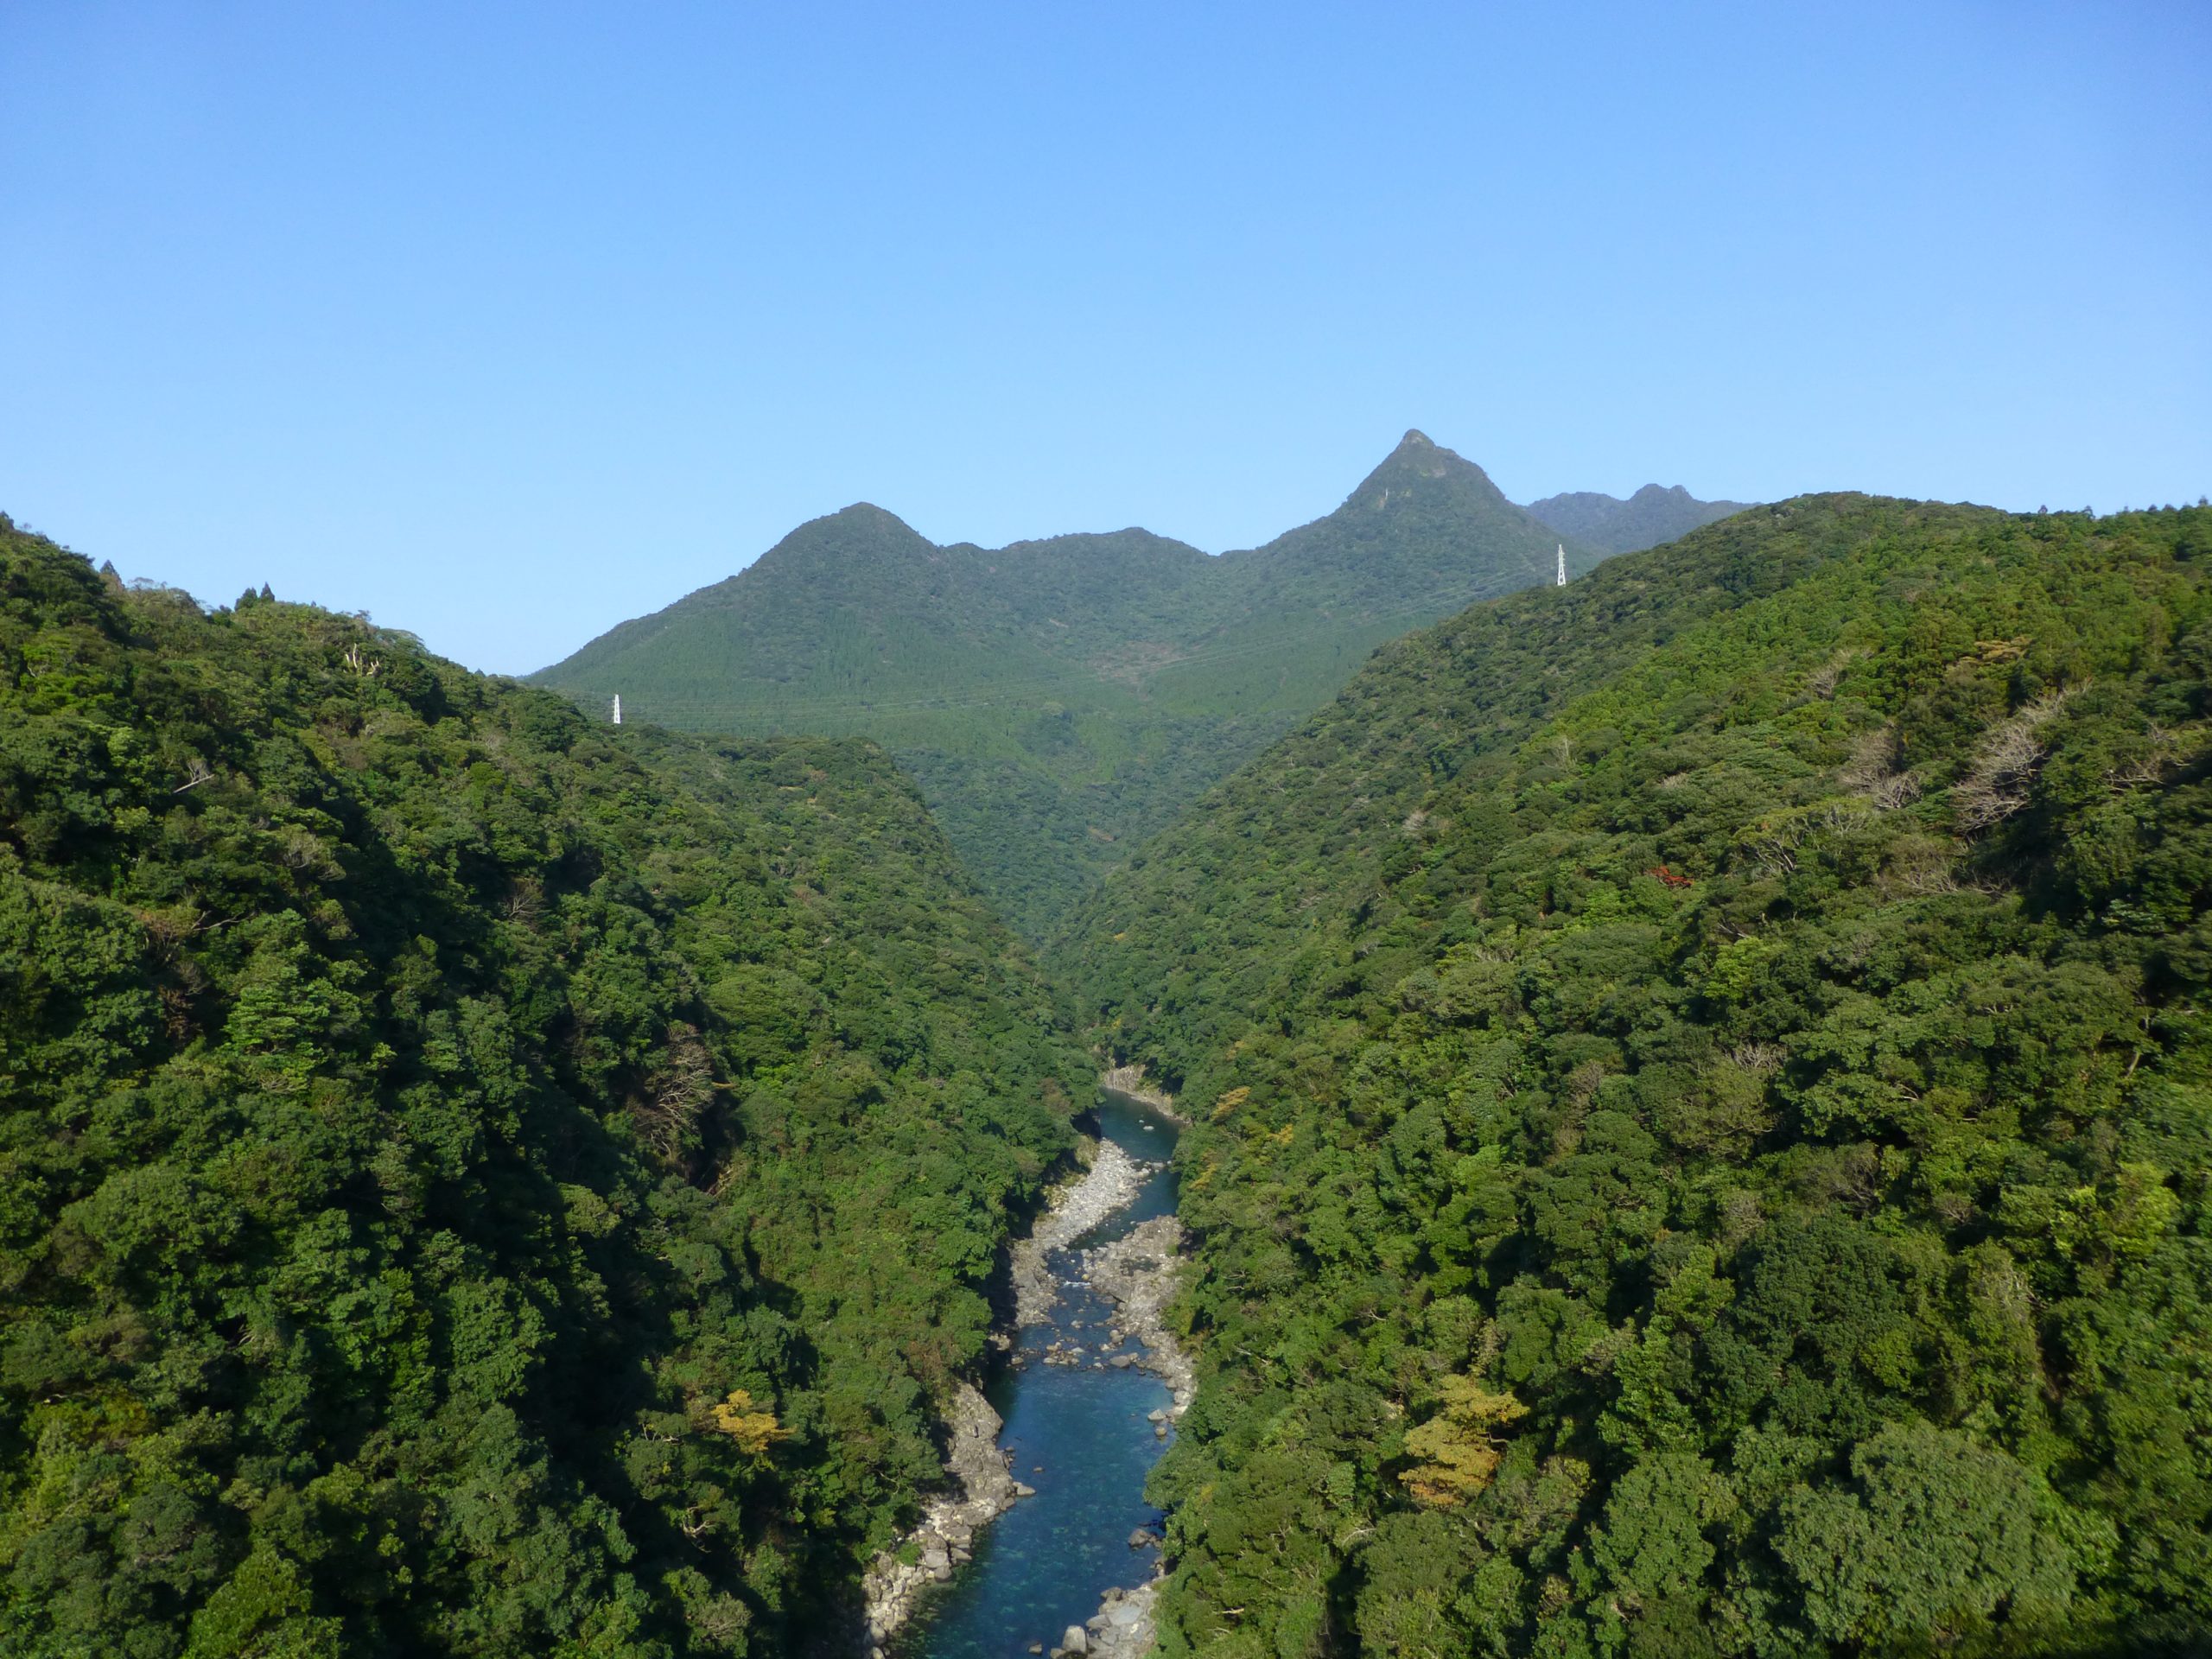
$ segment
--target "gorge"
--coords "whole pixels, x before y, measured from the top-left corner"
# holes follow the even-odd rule
[[[1144,1480],[1191,1399],[1190,1365],[1160,1319],[1178,1259],[1172,1154],[1176,1121],[1128,1097],[1107,1093],[1096,1112],[1099,1155],[1082,1178],[1058,1192],[1031,1235],[1014,1246],[1015,1325],[1009,1362],[986,1393],[1004,1423],[1001,1443],[1019,1486],[1012,1509],[991,1525],[942,1589],[922,1595],[913,1622],[889,1646],[902,1659],[970,1659],[1062,1649],[1070,1630],[1083,1631],[1083,1651],[1106,1655],[1148,1653],[1160,1514],[1144,1500]]]
[[[2212,1353],[2204,988],[2212,982],[2212,509],[2034,515],[1838,493],[1756,507],[1400,637],[1016,937],[893,756],[864,736],[734,738],[607,725],[548,691],[467,673],[397,632],[255,593],[212,610],[0,524],[0,1625],[25,1653],[1006,1655],[1787,1655],[2191,1652],[2212,1623],[2203,1369]]]

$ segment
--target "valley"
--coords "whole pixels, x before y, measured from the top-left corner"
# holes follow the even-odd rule
[[[2037,516],[1839,493],[1758,506],[1395,633],[1339,521],[1276,550],[1268,605],[1188,600],[1211,639],[1378,638],[1350,668],[1165,646],[1090,708],[1179,758],[1175,785],[1122,806],[1133,844],[1061,873],[1016,932],[998,912],[1010,868],[964,865],[1004,798],[866,735],[720,736],[601,721],[552,692],[467,674],[387,629],[251,593],[225,610],[119,579],[11,526],[0,534],[0,912],[8,1114],[0,1606],[37,1654],[142,1643],[147,1651],[1243,1655],[2189,1652],[2212,1623],[2203,1369],[2212,1363],[2207,1170],[2212,509]],[[901,582],[944,554],[944,612],[899,621],[853,662],[917,664],[967,638],[962,561],[866,509],[802,531],[816,553]],[[1177,667],[1252,691],[1275,724],[1179,754]],[[1440,490],[1447,526],[1476,470],[1411,440],[1391,461]],[[1204,556],[1143,541],[1163,619]],[[1450,535],[1392,567],[1464,562]]]
[[[1,5],[0,489],[0,1659],[2212,1659],[2212,5],[1590,6],[16,3]]]
[[[887,511],[861,504],[802,526],[735,577],[616,628],[531,678],[602,714],[619,694],[630,719],[714,734],[861,734],[882,743],[915,779],[966,866],[1004,917],[1033,942],[1046,937],[1091,883],[1210,788],[1336,693],[1377,645],[1486,597],[1551,581],[1562,534],[1508,500],[1479,467],[1414,431],[1330,514],[1256,549],[1215,556],[1140,529],[1020,543],[998,550],[931,544]],[[1579,575],[1603,555],[1567,533],[1569,569]]]

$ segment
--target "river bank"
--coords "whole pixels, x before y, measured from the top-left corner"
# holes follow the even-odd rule
[[[1189,1406],[1194,1387],[1192,1363],[1165,1323],[1165,1311],[1179,1291],[1184,1231],[1172,1214],[1144,1221],[1122,1237],[1082,1253],[1083,1272],[1091,1287],[1114,1304],[1117,1315],[1109,1331],[1116,1340],[1133,1336],[1145,1351],[1133,1362],[1161,1378],[1175,1395],[1169,1418],[1179,1418]]]
[[[1154,1437],[1163,1441],[1190,1405],[1195,1388],[1192,1360],[1164,1323],[1165,1311],[1179,1292],[1183,1229],[1172,1214],[1144,1221],[1122,1237],[1084,1253],[1084,1274],[1092,1287],[1113,1304],[1117,1317],[1109,1329],[1116,1340],[1133,1336],[1144,1352],[1135,1363],[1160,1378],[1173,1392],[1169,1405],[1155,1412]],[[1164,1560],[1155,1555],[1152,1576],[1138,1585],[1110,1587],[1084,1628],[1082,1651],[1097,1659],[1138,1659],[1152,1651],[1156,1639],[1154,1605],[1159,1583],[1166,1576]],[[1055,1656],[1071,1651],[1065,1634]],[[1133,1548],[1157,1547],[1141,1544],[1134,1532],[1129,1541]]]
[[[971,1560],[975,1535],[1031,1490],[1014,1479],[997,1441],[1003,1426],[999,1414],[972,1383],[960,1382],[944,1416],[947,1473],[957,1484],[957,1492],[931,1499],[919,1522],[897,1548],[879,1553],[862,1580],[864,1618],[870,1659],[883,1659],[884,1644],[906,1624],[925,1587],[950,1580],[957,1567]]]
[[[1166,1091],[1149,1087],[1147,1082],[1147,1067],[1140,1062],[1109,1068],[1101,1074],[1098,1085],[1101,1089],[1122,1096],[1169,1116],[1179,1123],[1188,1122],[1177,1112],[1173,1096]]]
[[[963,1381],[958,1386],[943,1420],[946,1471],[957,1491],[930,1500],[919,1522],[894,1546],[879,1553],[862,1578],[863,1616],[869,1659],[883,1659],[885,1645],[906,1624],[925,1590],[951,1579],[957,1568],[972,1560],[975,1535],[1033,1490],[1013,1478],[1009,1455],[997,1445],[1004,1421],[979,1389]],[[1056,1300],[1054,1277],[1045,1264],[1046,1255],[1095,1226],[1133,1198],[1142,1180],[1136,1162],[1113,1143],[1084,1141],[1075,1154],[1086,1166],[1048,1191],[1046,1205],[1027,1235],[1008,1245],[1018,1327],[1042,1319]],[[1003,1349],[1014,1345],[1003,1334],[994,1338]]]
[[[1058,1303],[1058,1281],[1046,1258],[1131,1205],[1147,1180],[1159,1173],[1161,1164],[1140,1161],[1112,1140],[1101,1141],[1090,1167],[1077,1179],[1056,1192],[1030,1232],[1010,1245],[1010,1269],[1015,1297],[1015,1321],[1018,1327],[1039,1324]]]
[[[1015,1497],[964,1514],[941,1499],[903,1549],[887,1553],[870,1573],[871,1645],[899,1659],[1020,1659],[1052,1651],[1134,1656],[1152,1648],[1151,1609],[1162,1516],[1143,1499],[1144,1482],[1190,1400],[1191,1370],[1162,1318],[1174,1294],[1179,1233],[1170,1159],[1178,1122],[1159,1107],[1114,1094],[1097,1108],[1100,1136],[1087,1167],[1053,1190],[1027,1234],[1009,1247],[1007,1265],[1014,1328],[997,1339],[1013,1351],[985,1386],[986,1407],[1006,1420],[972,1492],[986,1500],[1000,1478],[1016,1484]]]

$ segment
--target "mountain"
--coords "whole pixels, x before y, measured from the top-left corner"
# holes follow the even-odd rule
[[[10,1654],[735,1654],[804,1651],[848,1626],[861,1567],[941,1481],[935,1408],[982,1359],[996,1247],[1071,1140],[1069,1116],[1090,1077],[1030,960],[973,892],[911,785],[880,748],[856,738],[710,741],[585,721],[566,700],[439,662],[405,635],[257,594],[211,613],[173,590],[130,590],[0,518],[0,1630]]]
[[[1751,510],[1569,585],[1498,599],[1386,648],[1329,704],[1140,849],[1075,910],[1053,955],[1102,1046],[1177,1090],[1192,1122],[1178,1152],[1196,1269],[1180,1313],[1200,1357],[1198,1396],[1152,1487],[1170,1514],[1160,1637],[1167,1654],[2194,1654],[2212,1645],[2212,511],[2047,516],[1830,495]]]
[[[1527,512],[1560,534],[1608,554],[1636,551],[1673,541],[1703,525],[1746,510],[1753,504],[1696,500],[1681,485],[1666,488],[1649,483],[1626,500],[1598,493],[1582,492],[1554,495],[1529,505]]]
[[[914,776],[959,855],[1002,912],[1033,938],[1047,932],[1070,903],[1138,841],[1333,694],[1375,646],[1483,596],[1551,579],[1558,537],[1505,499],[1480,468],[1411,431],[1337,511],[1260,548],[1214,556],[1141,530],[1056,537],[995,549],[931,543],[881,508],[859,505],[800,527],[739,575],[616,628],[531,678],[599,712],[619,693],[626,717],[698,733],[862,733],[884,744]],[[1576,544],[1568,550],[1577,570],[1598,557]]]

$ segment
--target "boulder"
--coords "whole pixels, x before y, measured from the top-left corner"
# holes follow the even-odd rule
[[[1089,1653],[1089,1637],[1084,1626],[1071,1624],[1064,1632],[1061,1646],[1065,1652],[1081,1655]]]

